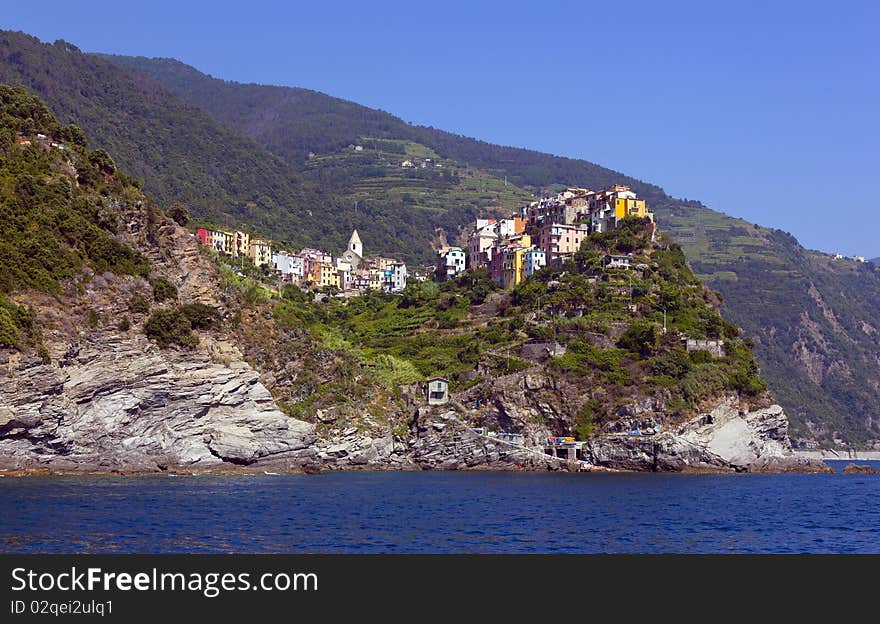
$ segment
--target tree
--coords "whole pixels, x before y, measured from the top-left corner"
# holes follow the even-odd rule
[[[144,326],[144,331],[147,336],[157,342],[161,348],[176,345],[192,348],[198,344],[198,340],[192,333],[192,325],[187,316],[178,309],[170,309],[168,310],[157,310],[150,316]]]
[[[631,324],[618,341],[618,346],[645,357],[649,356],[658,348],[659,344],[660,332],[655,324],[643,321],[636,321]]]
[[[62,127],[59,133],[59,139],[68,144],[75,146],[86,147],[87,143],[87,139],[84,131],[77,126],[72,124]]]
[[[105,174],[112,175],[117,170],[114,162],[110,155],[103,149],[98,149],[89,153],[88,158],[89,163],[100,172]]]
[[[172,205],[166,214],[179,225],[184,227],[188,224],[190,217],[187,207],[183,204],[178,202]]]

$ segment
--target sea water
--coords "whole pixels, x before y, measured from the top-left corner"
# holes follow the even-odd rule
[[[334,472],[311,476],[7,477],[0,479],[0,553],[22,553],[845,553],[880,552],[880,475],[806,474],[754,475],[742,474],[720,475],[469,472]],[[828,462],[839,469],[848,462]],[[878,467],[880,462],[855,461]]]

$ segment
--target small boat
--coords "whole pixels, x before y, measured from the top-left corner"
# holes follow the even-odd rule
[[[263,470],[264,475],[277,476],[280,474],[276,472],[270,472]]]

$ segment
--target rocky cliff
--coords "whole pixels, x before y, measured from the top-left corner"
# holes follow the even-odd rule
[[[255,372],[237,357],[224,362],[214,361],[208,353],[162,352],[143,337],[111,336],[103,340],[72,343],[55,364],[44,364],[37,358],[10,358],[0,385],[0,467],[7,469],[47,468],[57,470],[90,470],[131,472],[191,469],[202,470],[228,466],[282,465],[287,469],[299,469],[314,460],[314,426],[289,418],[279,411]]]
[[[396,296],[371,293],[345,302],[288,289],[269,298],[258,269],[240,279],[146,197],[104,151],[88,151],[81,129],[59,126],[42,104],[24,91],[0,86],[0,235],[0,470],[139,472],[225,470],[308,471],[323,469],[509,469],[750,470],[791,468],[785,414],[768,402],[748,347],[714,309],[717,303],[688,271],[682,254],[669,244],[655,247],[653,225],[635,221],[616,234],[605,234],[570,267],[545,271],[512,293],[500,293],[493,281],[475,271],[442,286],[427,283]],[[419,381],[442,372],[453,382],[452,402],[441,409],[426,409]],[[600,256],[624,245],[645,260],[636,278],[602,269]],[[587,441],[579,458],[548,457],[541,449],[548,436],[574,433]],[[694,335],[724,334],[725,351],[690,353],[680,345]],[[530,359],[526,339],[552,335],[561,342],[558,357]],[[475,432],[476,427],[523,434],[525,448]],[[672,307],[668,331],[659,332],[656,316],[660,304]]]
[[[351,404],[346,422],[320,411],[313,424],[281,412],[267,386],[281,390],[279,367],[293,380],[304,374],[308,362],[335,362],[339,359],[319,352],[316,360],[265,360],[264,371],[255,370],[242,356],[240,335],[221,328],[197,332],[198,345],[193,349],[161,348],[142,334],[146,314],[128,309],[132,296],[150,297],[150,282],[140,277],[85,271],[64,294],[17,293],[15,299],[31,308],[41,329],[47,357],[12,349],[3,349],[0,363],[0,469],[103,472],[304,471],[327,469],[443,469],[710,471],[822,470],[824,464],[793,459],[788,439],[786,414],[776,405],[743,403],[737,396],[727,396],[692,419],[650,436],[622,434],[632,421],[668,421],[668,394],[660,393],[616,407],[616,415],[589,439],[579,459],[550,457],[537,450],[546,438],[571,425],[573,409],[583,394],[577,384],[536,365],[519,372],[497,376],[485,371],[481,381],[455,394],[449,408],[426,409],[417,385],[405,387],[403,397],[388,405],[406,425],[394,427]],[[230,316],[229,302],[216,269],[192,236],[169,219],[135,204],[119,203],[114,207],[125,226],[119,237],[149,258],[154,273],[167,277],[177,288],[180,302],[201,301]],[[475,432],[474,427],[523,432],[528,448],[519,447]],[[131,318],[130,328],[122,328],[116,321]],[[253,324],[265,317],[251,314]]]

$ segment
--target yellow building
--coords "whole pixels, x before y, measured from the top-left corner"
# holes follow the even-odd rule
[[[515,248],[508,248],[503,251],[503,271],[502,286],[506,289],[512,289],[524,280],[525,276],[525,255],[528,249],[521,247]]]
[[[381,269],[375,268],[370,268],[369,273],[369,288],[376,290],[381,290],[385,272]]]
[[[339,273],[337,269],[332,264],[320,263],[316,263],[316,278],[317,276],[316,286],[320,288],[331,287],[340,288]]]
[[[246,256],[250,256],[250,248],[249,250],[250,243],[249,234],[242,231],[236,231],[233,236],[234,244],[232,251],[232,255],[236,257],[240,255]]]
[[[268,241],[264,241],[259,239],[254,239],[250,241],[249,248],[249,256],[257,267],[268,265],[271,263],[271,245]]]
[[[644,199],[632,198],[624,198],[618,197],[614,199],[614,215],[616,219],[622,219],[629,216],[634,216],[644,218],[648,216],[647,206]]]
[[[530,248],[532,244],[531,236],[526,233],[522,233],[510,237],[509,242],[520,246],[524,248]]]

